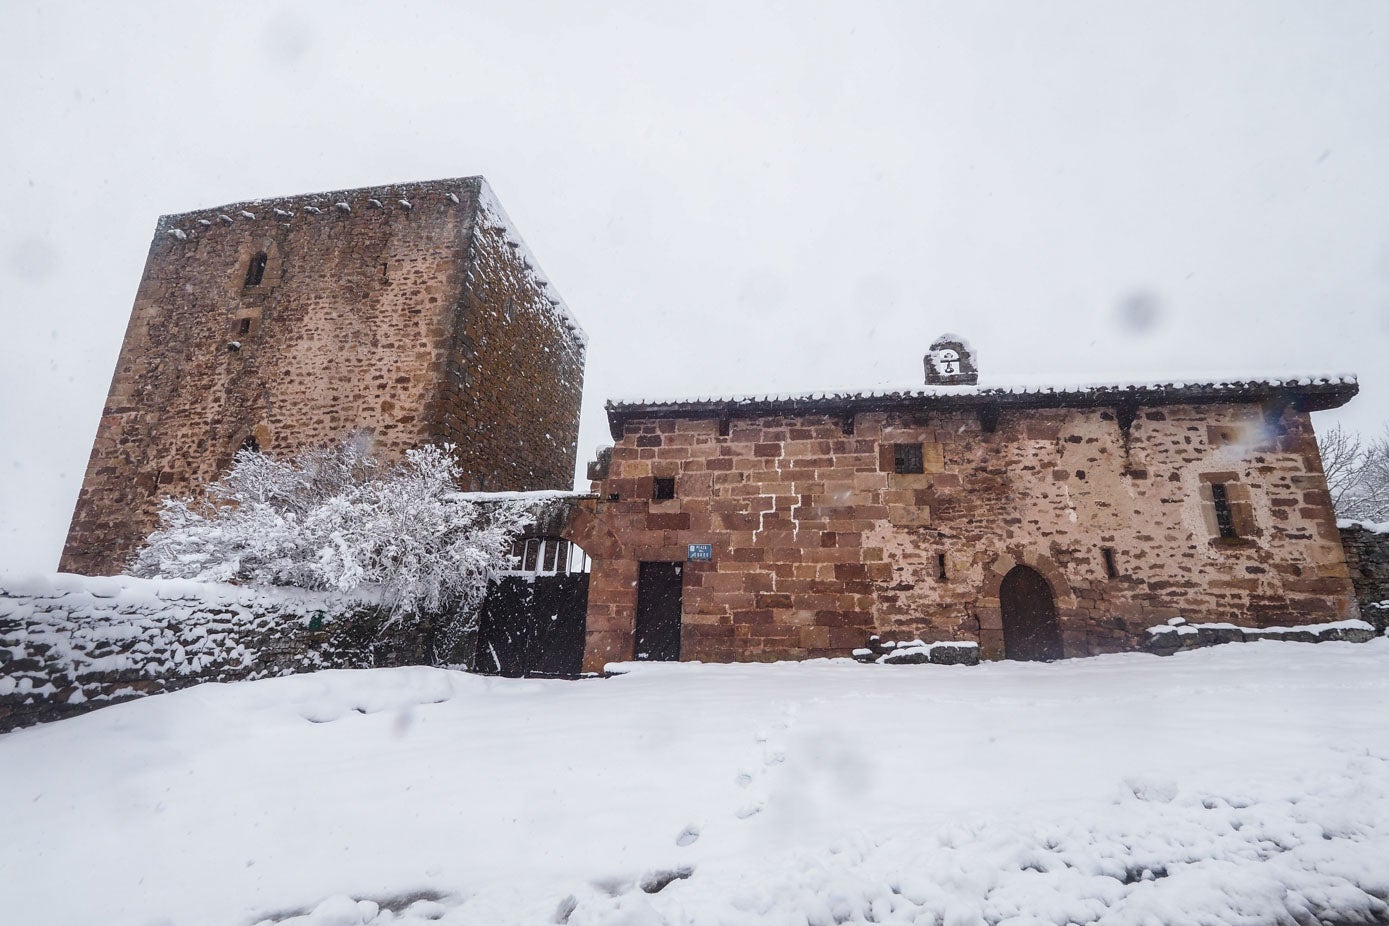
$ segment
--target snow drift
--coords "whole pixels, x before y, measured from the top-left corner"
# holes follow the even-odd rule
[[[0,737],[0,879],[10,920],[35,923],[533,924],[833,923],[1062,924],[1389,922],[1389,893],[1389,639],[1364,644],[1259,642],[1158,657],[1132,653],[1052,664],[884,667],[841,661],[770,665],[640,664],[613,678],[571,682],[483,678],[428,668],[333,672],[183,690]]]

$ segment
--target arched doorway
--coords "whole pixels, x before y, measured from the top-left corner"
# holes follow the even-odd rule
[[[1061,636],[1052,589],[1043,576],[1031,567],[1019,565],[1007,573],[1000,587],[1000,599],[1004,636],[1005,658],[1015,660],[1046,660],[1062,658]]]

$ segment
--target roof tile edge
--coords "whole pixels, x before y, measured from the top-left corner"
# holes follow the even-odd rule
[[[1182,395],[1203,391],[1245,391],[1263,389],[1301,390],[1358,385],[1358,377],[1351,373],[1229,378],[1231,379],[1178,378],[1162,381],[1098,383],[1022,386],[990,386],[883,387],[857,390],[820,390],[796,393],[774,393],[653,399],[642,398],[610,399],[604,405],[610,409],[637,409],[658,407],[769,404],[894,399],[1002,398],[1009,396],[1078,396],[1088,394],[1109,397],[1126,394]]]
[[[435,192],[446,195],[465,189],[479,192],[486,182],[481,174],[467,177],[396,183],[255,199],[220,205],[203,207],[183,212],[161,215],[159,219],[160,229],[180,221],[205,217],[209,214],[226,213],[235,214],[243,210],[253,212],[255,206],[262,209],[288,206],[320,205],[327,202],[329,208],[338,201],[388,198],[395,201],[413,194]]]

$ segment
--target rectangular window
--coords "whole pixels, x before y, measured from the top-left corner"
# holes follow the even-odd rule
[[[533,572],[537,571],[538,561],[541,543],[537,540],[533,539],[528,539],[525,543],[523,554],[521,558],[520,567],[523,572]]]
[[[947,580],[948,576],[947,571],[946,555],[942,552],[937,554],[937,578],[942,581]]]
[[[1102,555],[1106,574],[1109,579],[1117,578],[1119,575],[1115,558],[1115,551],[1111,548],[1102,548]]]
[[[549,540],[544,543],[544,552],[541,571],[547,573],[559,571],[560,564],[566,562],[567,542],[562,540]]]
[[[675,498],[675,477],[655,477],[653,480],[653,491],[652,496],[653,500],[667,500]]]
[[[247,288],[262,285],[263,279],[268,261],[268,255],[264,252],[260,252],[253,256],[248,264],[244,285]]]
[[[1222,483],[1211,483],[1211,489],[1219,535],[1222,538],[1237,538],[1232,510],[1226,485]]]
[[[894,472],[898,474],[920,474],[924,472],[923,448],[919,442],[911,444],[893,444],[893,458]]]

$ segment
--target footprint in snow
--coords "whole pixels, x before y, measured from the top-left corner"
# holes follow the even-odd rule
[[[658,893],[670,884],[677,880],[688,879],[694,872],[693,867],[684,866],[673,870],[664,870],[649,872],[640,879],[639,885],[642,891],[648,894]]]
[[[700,828],[690,825],[683,829],[676,838],[675,842],[677,846],[684,847],[692,844],[700,838]]]
[[[735,811],[735,816],[739,819],[747,819],[758,814],[764,809],[765,805],[762,801],[758,801],[752,803],[746,804]]]
[[[752,775],[746,772],[741,772],[734,778],[737,785],[742,788],[747,788],[752,782]]]

